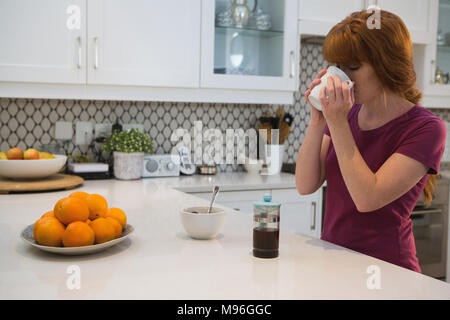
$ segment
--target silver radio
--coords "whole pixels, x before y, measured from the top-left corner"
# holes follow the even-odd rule
[[[179,156],[167,154],[144,154],[143,168],[143,172],[142,177],[157,177],[176,176],[180,176],[180,167],[178,157]]]

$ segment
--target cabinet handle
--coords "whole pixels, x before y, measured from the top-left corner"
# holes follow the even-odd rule
[[[292,49],[290,52],[290,64],[291,68],[290,73],[290,78],[293,78],[295,75],[295,57],[294,52]]]
[[[240,208],[233,208],[233,210],[238,211],[240,211]]]
[[[311,211],[311,221],[310,228],[311,230],[315,230],[316,226],[316,202],[312,202],[311,205],[312,210]]]
[[[77,66],[78,69],[81,69],[82,62],[82,58],[81,53],[82,55],[82,49],[81,38],[79,35],[77,38],[78,49],[77,52],[78,53]]]
[[[98,37],[94,37],[94,65],[94,69],[98,69],[99,65],[98,47]]]
[[[434,64],[435,66],[435,60],[431,60],[431,84],[435,84],[436,83],[435,76],[435,69]]]

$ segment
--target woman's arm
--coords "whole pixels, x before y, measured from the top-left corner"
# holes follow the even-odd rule
[[[354,140],[347,118],[348,113],[353,104],[354,100],[348,84],[343,83],[337,78],[328,78],[328,100],[325,96],[325,90],[323,89],[320,96],[324,112],[333,142],[342,176],[348,190],[359,212],[374,211],[394,201],[413,187],[428,171],[428,167],[414,159],[399,153],[394,153],[376,173],[372,172],[361,155]]]
[[[323,183],[322,179],[324,178],[324,165],[325,156],[328,150],[330,139],[329,137],[324,135],[324,131],[326,123],[321,123],[315,124],[310,122],[304,139],[298,154],[295,173],[297,191],[302,195],[310,194],[316,191],[319,186]]]
[[[347,121],[339,125],[329,126],[339,165],[344,181],[351,196],[359,212],[367,212],[376,210],[388,204],[397,199],[408,191],[419,182],[422,177],[427,173],[428,167],[416,160],[399,153],[395,153],[387,159],[385,163],[380,167],[376,173],[373,173],[362,157],[357,147]]]
[[[296,178],[296,185],[298,192],[302,195],[310,194],[316,191],[323,182],[325,174],[324,164],[330,141],[329,137],[324,135],[324,133],[326,122],[322,112],[316,109],[310,102],[308,98],[311,91],[315,86],[321,83],[321,78],[326,72],[329,66],[327,66],[319,72],[316,77],[311,83],[308,90],[305,93],[305,99],[310,107],[310,113],[311,117],[308,126],[304,140],[298,153],[295,172]]]

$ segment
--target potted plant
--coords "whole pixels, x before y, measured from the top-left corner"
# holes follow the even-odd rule
[[[144,153],[148,154],[153,153],[153,143],[151,138],[145,133],[135,129],[132,129],[128,131],[122,131],[114,130],[111,136],[107,138],[103,147],[103,150],[109,152],[113,152],[114,160],[114,176],[119,179],[126,180],[140,179],[142,176]]]

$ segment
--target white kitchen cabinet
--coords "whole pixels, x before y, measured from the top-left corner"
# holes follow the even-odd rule
[[[243,27],[237,27],[235,21],[231,21],[231,24],[221,24],[216,21],[216,15],[223,13],[230,7],[230,0],[202,0],[202,46],[201,69],[201,87],[206,88],[248,89],[255,90],[292,92],[298,89],[298,76],[299,56],[297,30],[297,0],[261,0],[257,1],[258,8],[271,17],[271,27],[267,30],[262,30],[250,22]],[[253,1],[248,1],[248,5],[253,9],[253,5]]]
[[[263,196],[267,193],[272,191],[269,189],[266,190],[257,190],[235,191],[220,191],[216,198],[215,202],[219,204],[240,212],[244,214],[253,215],[253,201],[263,200]],[[211,197],[211,192],[199,192],[197,193],[191,193],[191,194],[206,200],[210,201]]]
[[[311,35],[326,36],[333,26],[342,20],[351,13],[365,9],[372,5],[378,6],[380,9],[392,12],[398,15],[404,22],[410,32],[413,42],[425,44],[431,42],[434,35],[433,30],[433,26],[436,22],[433,18],[432,12],[433,7],[437,0],[342,0],[338,1],[332,0],[317,0],[313,1],[305,0],[299,0],[299,32],[303,35]]]
[[[126,1],[116,0],[88,0],[88,84],[129,85],[169,87],[199,87],[200,42],[201,0],[180,1],[176,0],[130,0]]]
[[[292,231],[296,233],[318,238],[321,236],[322,216],[322,188],[319,188],[315,193],[308,195],[300,195],[296,189],[284,189],[272,190],[272,197],[273,201],[277,201],[282,203],[280,217],[281,228]]]
[[[332,27],[353,12],[362,10],[366,5],[365,0],[316,0],[312,1],[308,0],[299,0],[299,11],[298,16],[300,21],[299,24],[299,33],[307,35],[315,35],[326,36]]]
[[[1,0],[0,5],[0,37],[1,41],[0,60],[0,81],[18,82],[79,84],[85,83],[86,69],[86,59],[85,55],[86,47],[85,35],[86,31],[86,0],[41,0],[37,1],[23,0]]]
[[[263,196],[267,193],[272,193],[272,201],[281,203],[280,212],[280,230],[288,230],[296,233],[318,238],[321,236],[322,217],[322,188],[318,189],[315,193],[308,195],[300,195],[295,188],[292,189],[253,190],[239,191],[221,191],[216,198],[216,203],[240,212],[250,217],[253,215],[254,201],[263,201]],[[211,192],[201,192],[197,193],[189,193],[193,195],[209,201],[211,198]]]
[[[376,5],[382,9],[393,13],[399,16],[403,20],[411,35],[413,43],[431,43],[435,36],[433,24],[434,26],[437,22],[431,19],[431,12],[436,2],[436,0],[376,0]]]
[[[417,75],[419,88],[421,89],[424,97],[422,103],[425,107],[444,108],[449,108],[450,90],[450,83],[447,78],[441,83],[438,82],[437,73],[439,69],[447,77],[450,75],[450,0],[430,0],[430,19],[435,22],[432,26],[430,40],[429,44],[414,46],[414,63]],[[440,39],[438,42],[438,34],[440,34]]]
[[[277,104],[292,104],[293,94],[298,88],[299,48],[297,30],[297,0],[260,0],[257,5],[272,16],[272,28],[266,31],[245,29],[234,30],[230,28],[216,29],[214,24],[215,12],[215,1],[209,0],[131,0],[127,1],[113,0],[5,0],[0,2],[0,32],[2,43],[0,54],[0,96],[16,98],[158,101]],[[213,70],[222,63],[216,64],[215,58],[225,56],[235,60],[242,59],[240,66],[246,70],[256,68],[256,75],[217,74]],[[67,28],[73,7],[77,8],[78,28]],[[216,40],[221,37],[229,46],[218,52],[215,47]],[[239,39],[230,43],[231,39],[236,31]],[[223,6],[229,4],[229,0],[218,0]]]

